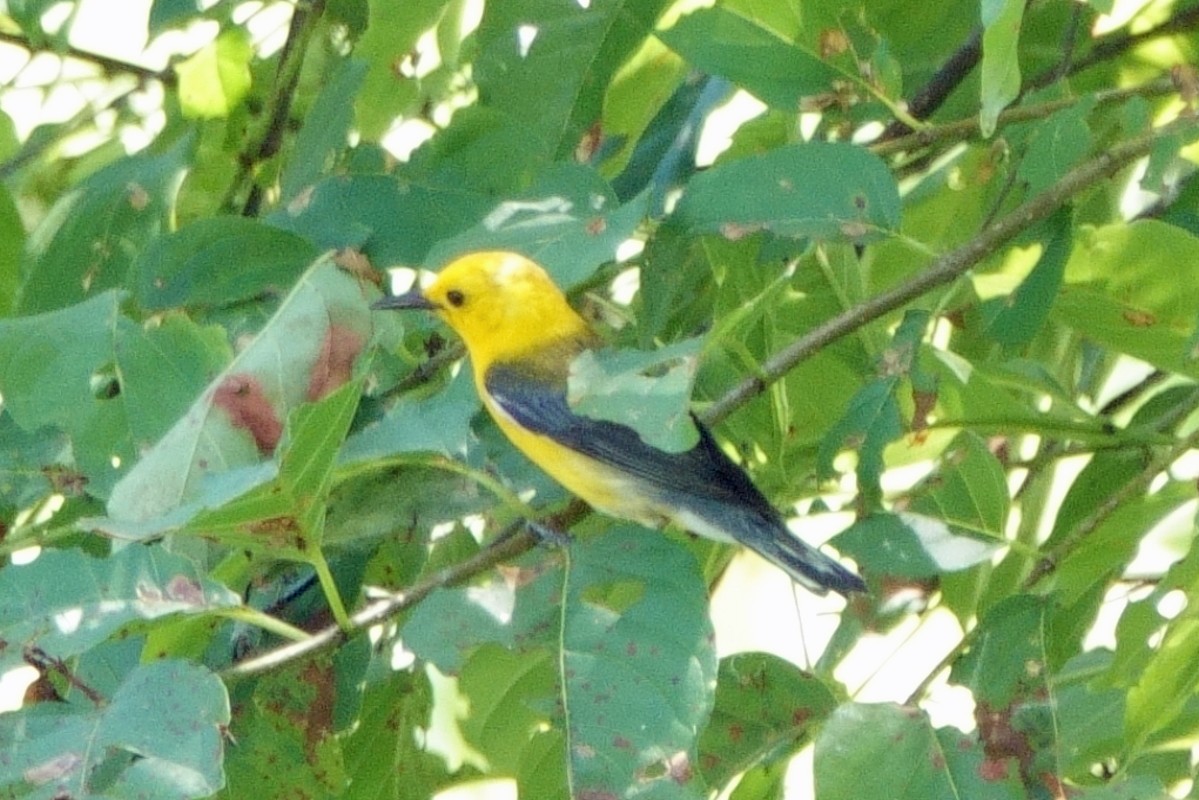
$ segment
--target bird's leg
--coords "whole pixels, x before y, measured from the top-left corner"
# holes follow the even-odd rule
[[[565,548],[572,542],[571,535],[544,524],[538,521],[526,519],[525,523],[529,530],[539,541],[539,542],[548,546]]]

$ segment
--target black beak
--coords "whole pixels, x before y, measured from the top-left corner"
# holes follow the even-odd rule
[[[409,310],[413,309],[426,310],[434,310],[439,307],[428,300],[417,287],[404,294],[383,298],[372,304],[371,308],[377,310]]]

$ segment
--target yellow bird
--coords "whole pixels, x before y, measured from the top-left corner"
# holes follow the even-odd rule
[[[575,414],[566,399],[570,364],[580,353],[601,343],[542,268],[525,257],[511,252],[480,252],[461,257],[446,266],[429,287],[379,301],[376,309],[431,309],[462,338],[470,355],[476,387],[488,412],[514,445],[557,481],[601,512],[656,528],[671,521],[692,532],[724,543],[738,542],[757,552],[814,592],[831,589],[846,595],[867,589],[861,579],[834,560],[796,538],[744,472],[721,451],[706,428],[697,421],[700,437],[693,449],[673,454],[650,446],[630,427]]]

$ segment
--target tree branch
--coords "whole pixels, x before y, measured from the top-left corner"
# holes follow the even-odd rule
[[[44,52],[52,52],[63,58],[71,58],[97,65],[108,75],[119,74],[131,75],[141,82],[154,81],[173,87],[177,82],[177,77],[172,69],[158,70],[85,50],[69,45],[47,49],[38,46],[24,36],[7,32],[0,31],[0,41],[22,48],[32,54]]]
[[[384,622],[421,601],[436,589],[459,585],[500,564],[532,550],[541,541],[529,521],[521,520],[508,526],[492,541],[472,557],[437,571],[404,590],[368,605],[349,617],[349,626],[344,629],[335,624],[323,628],[304,641],[287,644],[237,664],[222,672],[222,678],[229,680],[250,677],[279,667],[287,663],[342,644],[358,633]],[[572,500],[564,509],[535,526],[552,531],[565,530],[591,512],[589,507],[580,500]]]
[[[1152,461],[1136,476],[1107,497],[1089,515],[1083,519],[1051,550],[1043,555],[1035,564],[1022,584],[1022,590],[1029,591],[1053,572],[1061,562],[1073,552],[1117,510],[1137,495],[1147,490],[1152,481],[1182,456],[1199,445],[1199,430],[1196,430]]]
[[[1106,37],[1099,41],[1082,57],[1074,60],[1066,71],[1065,75],[1073,75],[1104,62],[1118,57],[1133,48],[1143,43],[1160,37],[1189,32],[1199,27],[1199,4],[1179,12],[1154,28],[1133,34],[1123,32]],[[1060,70],[1056,67],[1027,81],[1023,91],[1027,92],[1042,88],[1052,83],[1061,77]]]
[[[316,24],[324,10],[325,0],[308,0],[297,3],[293,12],[286,41],[282,49],[271,96],[266,106],[265,123],[259,135],[248,140],[239,160],[239,171],[232,185],[230,199],[236,196],[247,181],[251,182],[249,192],[242,210],[242,216],[256,217],[260,210],[265,189],[251,178],[258,166],[278,153],[287,124],[299,76]]]
[[[1199,121],[1184,117],[1140,136],[1117,144],[1073,169],[1048,189],[990,225],[968,243],[935,259],[929,267],[915,277],[829,319],[768,358],[758,373],[737,385],[699,415],[705,423],[716,424],[778,380],[797,365],[833,342],[932,290],[955,280],[1021,233],[1048,217],[1076,194],[1149,153],[1156,143],[1167,137],[1196,131]]]
[[[976,27],[967,40],[959,48],[936,72],[932,77],[912,98],[908,105],[910,115],[917,119],[925,119],[936,111],[979,62],[981,55],[982,27]],[[883,142],[898,138],[910,132],[911,128],[901,120],[892,121],[884,130],[877,141]]]
[[[516,523],[472,557],[435,572],[407,589],[370,604],[350,616],[348,628],[344,629],[335,624],[323,628],[304,641],[287,644],[241,662],[223,671],[221,677],[226,680],[245,678],[266,672],[293,661],[342,644],[355,635],[373,626],[384,622],[421,601],[436,589],[459,584],[499,564],[533,549],[538,540],[522,523]]]
[[[1099,106],[1114,104],[1136,97],[1152,97],[1175,93],[1176,88],[1170,78],[1165,77],[1138,86],[1102,91],[1090,95],[1069,97],[1028,106],[1017,106],[1001,112],[997,120],[997,128],[1012,124],[1043,119],[1063,109],[1076,105],[1084,99],[1092,98]],[[925,147],[933,144],[963,140],[980,134],[979,120],[976,115],[869,145],[869,149],[876,155],[885,156]]]

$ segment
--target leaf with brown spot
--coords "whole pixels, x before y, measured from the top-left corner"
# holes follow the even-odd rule
[[[307,396],[308,401],[320,400],[350,379],[355,362],[365,343],[358,333],[352,330],[332,324],[327,331],[321,349],[313,366]]]
[[[213,394],[213,406],[226,412],[233,427],[248,432],[252,438],[260,454],[267,456],[272,455],[283,432],[283,426],[272,403],[267,397],[260,382],[253,375],[231,374],[224,378]]]
[[[323,400],[348,381],[354,359],[372,334],[370,303],[379,296],[376,288],[335,265],[328,254],[314,262],[288,294],[267,324],[193,403],[190,409],[141,459],[114,488],[107,503],[108,519],[87,521],[95,529],[137,539],[177,528],[204,508],[220,507],[269,480],[276,465],[267,457],[277,457],[288,417],[304,404],[317,397]],[[247,520],[295,512],[280,501],[264,495],[246,503]],[[321,453],[338,444],[322,440],[329,433],[321,431]]]

